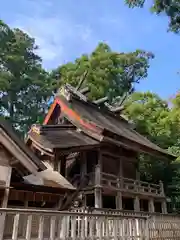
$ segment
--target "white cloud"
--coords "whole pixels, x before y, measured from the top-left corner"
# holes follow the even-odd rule
[[[46,1],[38,0],[37,2],[29,0],[26,3],[26,12],[21,12],[16,14],[16,20],[10,25],[13,27],[17,27],[21,29],[27,33],[31,36],[35,38],[36,43],[39,47],[38,53],[42,58],[45,63],[53,61],[57,62],[58,59],[58,64],[64,62],[65,57],[68,50],[66,46],[66,42],[71,40],[72,44],[76,42],[81,42],[81,44],[89,44],[92,40],[92,32],[91,28],[82,24],[78,24],[67,17],[62,17],[58,15],[52,16],[47,14],[48,11],[51,11],[52,1]],[[27,8],[29,10],[27,13]]]
[[[58,57],[59,58],[61,59],[63,53],[64,35],[64,31],[66,27],[66,23],[55,18],[51,18],[35,17],[37,18],[23,16],[21,15],[18,20],[14,23],[14,26],[18,27],[27,33],[31,36],[34,37],[39,48],[38,52],[45,62],[46,61],[51,61]]]
[[[95,22],[93,21],[88,21],[83,18],[77,20],[77,18],[73,19],[72,12],[70,16],[66,7],[60,9],[61,5],[57,2],[60,0],[19,0],[21,8],[17,10],[17,8],[13,13],[15,21],[12,22],[11,26],[18,27],[29,34],[30,36],[34,37],[39,48],[38,53],[42,58],[45,67],[51,68],[61,64],[81,55],[82,53],[86,53],[92,51],[100,40],[103,40],[111,45],[113,43],[116,48],[119,49],[119,42],[115,39],[120,39],[121,46],[128,46],[128,48],[134,48],[134,42],[139,42],[140,31],[148,33],[150,27],[145,25],[144,22],[138,24],[139,27],[134,30],[133,23],[136,19],[130,17],[122,12],[121,15],[114,15],[110,13],[106,13],[106,15],[102,13],[96,16]],[[57,12],[55,8],[59,10]]]

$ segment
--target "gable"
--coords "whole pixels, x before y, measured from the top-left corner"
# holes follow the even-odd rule
[[[49,124],[47,125],[63,124],[73,125],[66,117],[63,113],[63,110],[62,112],[61,107],[59,103],[55,100],[51,106],[47,115],[43,123],[45,125]]]
[[[54,110],[55,112],[58,105],[60,107],[60,111],[61,113],[70,123],[78,128],[82,128],[86,131],[94,138],[97,140],[101,140],[101,134],[103,129],[98,126],[93,121],[89,121],[88,118],[83,118],[81,115],[81,113],[75,111],[64,98],[57,97],[54,101],[54,102],[51,106],[47,115],[44,120],[43,125],[50,124],[51,122],[52,117],[54,114]]]

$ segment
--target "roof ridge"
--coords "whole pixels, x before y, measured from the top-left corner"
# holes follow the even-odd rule
[[[113,112],[105,105],[102,106],[104,107],[101,107],[95,103],[87,99],[87,97],[82,94],[82,93],[77,90],[72,86],[69,84],[65,84],[61,89],[56,96],[61,95],[65,97],[66,93],[67,95],[68,101],[70,101],[72,97],[76,99],[85,104],[88,104],[93,107],[100,111],[104,112],[108,114],[118,120],[121,120],[128,123],[128,120],[127,120],[120,115],[118,115]],[[67,91],[70,94],[69,96],[67,93]]]

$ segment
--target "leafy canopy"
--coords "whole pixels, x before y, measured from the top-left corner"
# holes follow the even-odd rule
[[[92,53],[88,55],[83,55],[72,62],[63,65],[54,70],[49,74],[42,68],[41,59],[37,54],[37,48],[35,40],[19,29],[12,29],[2,21],[0,21],[0,115],[9,119],[15,128],[24,133],[25,133],[31,124],[36,122],[43,116],[47,105],[46,99],[51,96],[53,90],[58,89],[63,83],[69,83],[76,86],[84,74],[88,72],[84,84],[90,88],[89,99],[95,99],[107,96],[111,103],[119,101],[115,98],[134,91],[134,84],[139,83],[141,79],[146,78],[149,65],[149,60],[154,57],[151,53],[139,50],[129,53],[121,53],[112,51],[108,44],[100,43]]]
[[[14,127],[18,129],[22,132],[26,132],[28,127],[37,120],[38,116],[43,113],[44,109],[44,101],[48,93],[49,85],[48,79],[48,75],[43,69],[41,65],[41,61],[40,57],[36,53],[37,47],[35,44],[35,40],[19,29],[12,29],[2,21],[0,21],[0,115],[4,116],[10,120]]]
[[[175,33],[179,33],[180,31],[180,1],[178,0],[173,0],[175,1],[169,0],[171,1],[163,0],[154,0],[152,3],[150,10],[154,13],[159,15],[161,14],[165,14],[169,19],[169,30],[175,32]],[[145,3],[145,0],[125,0],[126,4],[128,4],[128,6],[132,8],[137,7],[143,7]]]
[[[166,101],[162,100],[159,96],[153,93],[149,92],[141,93],[143,92],[134,92],[125,103],[124,113],[128,118],[132,120],[136,127],[139,132],[158,145],[176,155],[180,155],[180,108],[178,107],[179,99],[179,94],[171,100],[171,105]],[[151,181],[158,182],[159,180],[163,180],[165,186],[166,194],[171,197],[176,197],[179,195],[180,183],[180,163],[178,159],[174,162],[166,161],[145,155],[140,155],[140,169],[142,178],[147,181]]]
[[[67,82],[76,87],[80,80],[87,71],[86,80],[84,84],[90,88],[89,99],[97,99],[102,97],[107,96],[110,102],[113,102],[118,96],[122,96],[126,93],[130,93],[134,91],[134,84],[139,83],[141,79],[147,77],[147,73],[149,66],[149,60],[153,58],[153,54],[151,53],[140,50],[136,50],[135,52],[127,53],[121,53],[112,51],[108,45],[104,43],[99,43],[95,50],[89,55],[83,55],[79,58],[78,58],[73,62],[68,63],[59,67],[52,72],[52,78],[58,77],[61,81],[57,84],[57,88],[62,84]]]

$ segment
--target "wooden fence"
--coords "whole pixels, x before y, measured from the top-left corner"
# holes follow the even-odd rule
[[[48,239],[53,240],[58,239],[67,240],[86,240],[94,239],[103,240],[108,240],[110,239],[117,240],[180,240],[180,216],[164,215],[150,215],[143,213],[124,212],[122,211],[117,213],[109,212],[103,213],[96,210],[90,213],[85,211],[81,212],[77,211],[63,212],[45,210],[23,209],[0,209],[0,228],[1,226],[0,235],[0,239],[10,239],[15,240],[20,239],[24,239],[28,240],[33,239],[37,239],[41,240]]]

